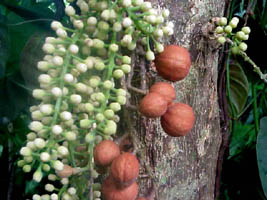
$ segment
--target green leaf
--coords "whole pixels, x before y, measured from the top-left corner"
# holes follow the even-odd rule
[[[8,59],[9,53],[9,39],[8,30],[6,24],[6,18],[0,14],[0,79],[4,77],[5,73],[6,63]]]
[[[39,183],[32,180],[31,181],[27,181],[26,184],[25,193],[28,194],[34,194],[35,190],[35,189],[39,184]]]
[[[248,81],[246,75],[243,70],[240,64],[236,62],[230,64],[230,88],[231,96],[232,98],[230,99],[232,104],[233,104],[235,111],[235,116],[239,114],[243,111],[244,108],[248,97],[249,87]],[[228,103],[228,107],[230,108],[229,101]],[[228,110],[231,112],[231,109]],[[234,116],[232,112],[232,116]]]
[[[3,145],[0,145],[0,158],[2,156],[3,150]]]
[[[234,129],[232,132],[230,147],[230,154],[228,158],[229,159],[230,159],[239,155],[240,154],[246,149],[252,146],[256,141],[256,135],[254,125],[248,124],[243,124],[239,121],[235,121],[234,128]]]
[[[266,197],[267,199],[267,117],[263,117],[260,122],[260,130],[257,139],[256,149],[257,151],[257,157],[259,172],[263,190]]]

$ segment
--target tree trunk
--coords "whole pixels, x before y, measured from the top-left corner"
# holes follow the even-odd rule
[[[214,200],[215,181],[218,153],[221,141],[219,111],[217,93],[218,57],[218,51],[210,45],[209,40],[202,36],[202,26],[215,16],[222,16],[224,11],[225,2],[218,0],[194,0],[188,1],[182,0],[166,1],[160,0],[154,3],[166,8],[170,9],[170,19],[175,23],[175,32],[170,41],[171,44],[179,44],[189,49],[192,59],[192,64],[190,72],[186,79],[175,83],[176,95],[176,101],[186,103],[193,107],[196,117],[195,126],[188,136],[177,138],[170,137],[165,134],[161,128],[159,119],[154,120],[148,119],[136,113],[131,112],[127,112],[125,116],[131,120],[131,124],[127,128],[132,125],[133,130],[129,130],[135,137],[135,142],[138,150],[137,154],[140,158],[142,167],[139,180],[140,196],[148,194],[153,189],[156,200]],[[147,75],[151,75],[150,78],[145,79],[141,86],[144,87],[156,80],[161,80],[160,77],[156,77],[150,67],[146,63]],[[137,103],[140,97],[132,93],[131,101]],[[136,56],[136,66],[142,66],[143,61]]]

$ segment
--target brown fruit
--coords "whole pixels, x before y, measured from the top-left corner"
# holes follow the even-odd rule
[[[169,45],[165,47],[163,52],[156,56],[155,63],[156,68],[159,75],[163,77],[165,79],[171,81],[177,81],[181,80],[185,78],[189,72],[191,63],[190,52],[189,54],[188,50],[183,47],[176,45]]]
[[[170,84],[166,82],[158,82],[154,84],[153,84],[150,89],[149,92],[152,93],[157,93],[164,97],[168,103],[168,104],[172,102],[174,99],[175,101],[176,96],[174,87]]]
[[[190,131],[193,127],[195,119],[194,113],[192,107],[186,104],[180,103],[176,103],[171,106],[169,106],[167,111],[161,118],[161,125],[164,131],[169,135],[175,137],[184,136],[190,132]]]
[[[135,200],[148,200],[146,198],[142,197],[139,198]]]
[[[111,175],[118,184],[120,187],[126,187],[133,183],[137,178],[139,173],[139,162],[136,157],[136,156],[130,153],[126,152],[125,152],[113,160],[111,167],[110,172]]]
[[[135,200],[138,194],[138,186],[136,182],[132,183],[129,187],[124,188],[120,188],[116,187],[116,184],[111,176],[107,178],[102,185],[102,189],[101,189],[103,200]]]
[[[95,149],[94,150],[94,159],[96,163],[97,164],[103,166],[107,166],[111,164],[114,159],[120,155],[120,150],[118,145],[114,142],[110,140],[103,140],[103,141],[96,145]]]
[[[168,103],[164,97],[157,93],[149,93],[140,101],[139,110],[140,112],[147,117],[152,118],[160,117],[161,116],[166,112]]]

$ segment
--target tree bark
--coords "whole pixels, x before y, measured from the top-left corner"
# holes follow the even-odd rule
[[[208,39],[203,37],[202,28],[212,17],[223,15],[225,2],[218,0],[193,0],[189,1],[181,0],[168,1],[158,0],[155,4],[169,9],[171,14],[170,19],[175,23],[175,33],[168,43],[181,45],[189,49],[192,59],[192,64],[189,75],[185,79],[174,84],[176,91],[176,101],[186,103],[193,107],[196,117],[195,126],[188,136],[177,138],[170,137],[165,134],[161,128],[159,119],[154,120],[145,118],[137,113],[129,112],[125,113],[125,117],[130,119],[130,126],[128,123],[127,128],[133,128],[129,130],[135,137],[135,144],[137,148],[137,154],[140,158],[142,167],[139,180],[140,196],[148,194],[152,187],[155,194],[155,200],[214,200],[216,169],[216,165],[218,157],[218,153],[221,142],[219,110],[217,95],[218,55],[218,50],[213,47]],[[154,81],[163,80],[156,76],[151,67],[146,63],[147,77],[142,84],[142,87],[149,86]],[[141,97],[132,93],[131,102],[138,103]],[[142,60],[136,58],[136,66],[142,66]]]

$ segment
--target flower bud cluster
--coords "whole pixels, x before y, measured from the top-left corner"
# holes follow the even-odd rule
[[[76,4],[79,8],[79,13],[71,4],[66,6],[65,11],[70,20],[73,29],[65,27],[59,21],[52,21],[51,28],[56,32],[56,37],[47,37],[42,49],[46,54],[43,59],[36,64],[41,74],[38,78],[41,87],[33,90],[33,97],[39,101],[38,105],[30,107],[32,121],[29,125],[30,132],[28,133],[26,145],[20,149],[20,154],[24,158],[17,163],[26,173],[33,172],[33,180],[40,183],[47,175],[49,183],[44,184],[47,194],[39,195],[33,195],[33,200],[46,199],[56,200],[83,199],[79,195],[88,191],[89,185],[75,188],[78,184],[89,184],[88,181],[73,184],[71,177],[79,173],[87,173],[95,179],[99,176],[94,167],[94,162],[92,156],[92,148],[104,139],[111,139],[117,133],[117,124],[120,118],[119,113],[122,106],[126,104],[127,98],[127,92],[118,84],[120,79],[131,72],[131,58],[123,52],[134,51],[137,45],[143,45],[146,50],[146,58],[150,61],[155,59],[154,50],[157,54],[165,50],[161,43],[164,36],[172,35],[174,26],[172,22],[166,21],[169,15],[169,10],[153,9],[151,3],[141,0],[103,1],[89,0],[91,1],[77,0]],[[94,199],[100,199],[101,195],[98,183],[94,183],[93,192]],[[75,0],[68,0],[69,3]]]
[[[228,18],[222,17],[217,19],[217,26],[215,30],[215,35],[217,39],[217,40],[220,44],[224,44],[227,40],[227,38],[231,40],[229,41],[232,41],[232,53],[234,54],[238,54],[241,52],[245,52],[247,49],[247,45],[244,41],[248,40],[249,36],[249,35],[251,31],[250,27],[246,26],[242,27],[240,31],[234,32],[233,33],[233,29],[234,29],[238,26],[239,20],[237,17],[233,17],[228,24],[227,19]]]

